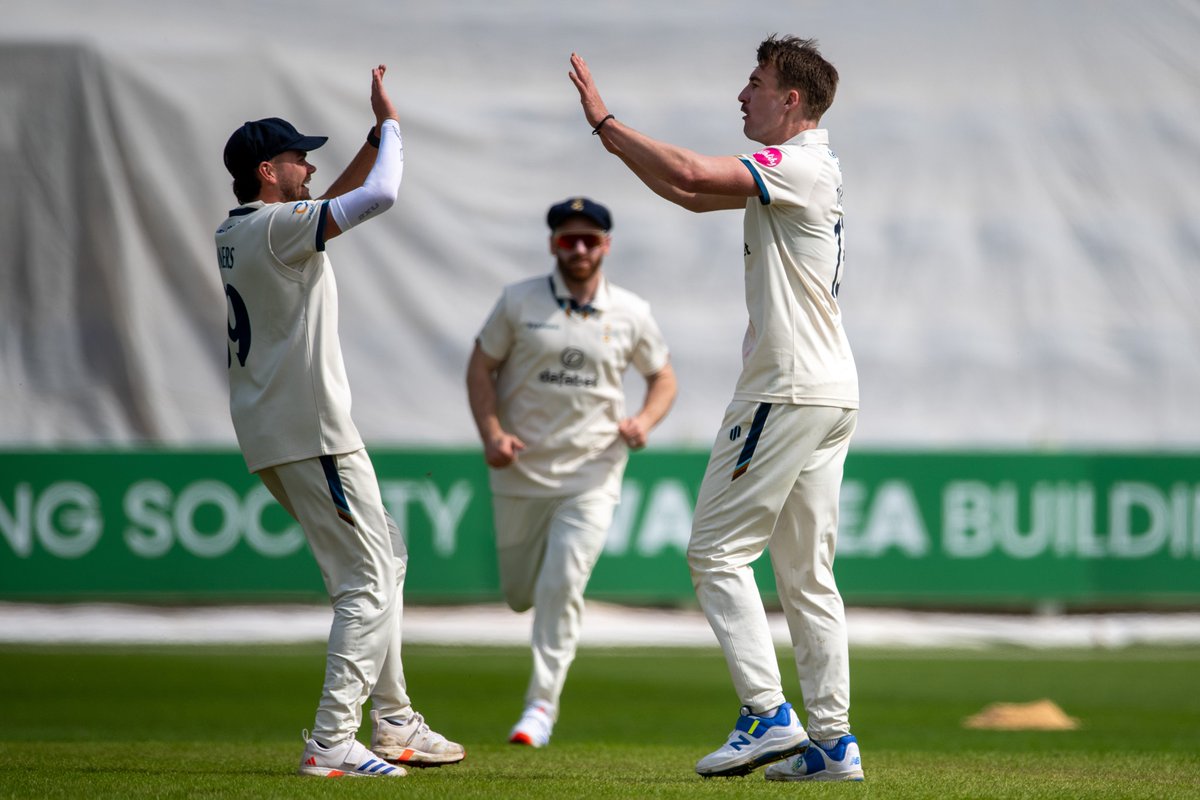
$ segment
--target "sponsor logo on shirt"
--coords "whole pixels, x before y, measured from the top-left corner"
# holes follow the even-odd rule
[[[303,214],[308,213],[311,207],[311,203],[308,201],[299,201],[293,208],[292,214]]]
[[[576,372],[570,372],[561,369],[556,372],[547,369],[538,374],[538,379],[543,383],[585,388],[591,388],[598,385],[598,375],[583,375]]]
[[[778,148],[769,147],[753,154],[752,158],[761,165],[767,167],[777,167],[782,160],[782,153]]]
[[[550,322],[534,321],[527,321],[523,323],[527,329],[532,330],[546,329],[549,330],[555,330],[559,329],[559,325]]]
[[[600,375],[593,374],[589,375],[577,372],[587,361],[587,356],[583,354],[583,350],[576,348],[565,348],[558,356],[558,360],[565,368],[555,372],[551,369],[543,369],[538,375],[538,380],[545,384],[557,384],[561,386],[579,386],[583,389],[589,389],[600,384]]]
[[[584,388],[590,388],[598,385],[598,375],[591,375],[581,374],[577,371],[586,364],[586,356],[582,350],[572,347],[567,347],[560,354],[560,362],[566,368],[555,372],[547,368],[541,372],[538,377],[541,382],[545,383]]]
[[[568,369],[576,370],[583,366],[585,359],[584,353],[580,349],[568,347],[561,352],[560,359],[561,363]]]

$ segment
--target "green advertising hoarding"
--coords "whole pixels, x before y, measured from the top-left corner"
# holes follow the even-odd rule
[[[852,452],[846,466],[836,572],[847,603],[940,606],[1037,606],[1193,605],[1200,602],[1200,455],[1177,454]],[[235,452],[145,450],[66,452],[25,451],[0,453],[0,600],[123,600],[213,602],[323,598],[320,576],[297,526],[273,500]],[[498,600],[486,466],[474,450],[375,450],[371,451],[386,504],[405,534],[411,551],[405,597],[412,603]],[[625,477],[623,499],[589,588],[591,597],[637,603],[690,604],[692,593],[685,555],[694,501],[707,453],[650,449],[633,455]],[[765,595],[773,591],[770,564],[765,557],[755,564]]]

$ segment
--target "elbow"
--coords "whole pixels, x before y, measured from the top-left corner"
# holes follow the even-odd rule
[[[374,213],[381,213],[391,208],[397,200],[401,183],[400,179],[388,180],[372,174],[364,184],[362,188],[367,194],[371,205],[377,209]]]
[[[704,189],[704,176],[698,171],[689,167],[679,169],[671,182],[681,191],[690,194],[700,194]]]
[[[380,187],[375,199],[381,213],[391,208],[395,203],[398,197],[399,185],[392,187]]]
[[[710,209],[703,196],[693,193],[681,193],[675,200],[676,204],[688,211],[697,214],[710,210]]]
[[[706,184],[703,176],[693,172],[679,174],[674,185],[678,193],[677,204],[689,211],[697,214],[712,210],[708,201]]]
[[[689,153],[687,156],[679,158],[674,164],[673,173],[671,180],[674,185],[683,192],[700,195],[710,193],[717,178],[711,165],[711,159],[706,159]]]
[[[361,222],[379,215],[387,211],[395,204],[398,194],[398,189],[383,187],[377,185],[365,185],[361,188],[365,193],[362,199],[363,210],[357,218],[355,222]]]

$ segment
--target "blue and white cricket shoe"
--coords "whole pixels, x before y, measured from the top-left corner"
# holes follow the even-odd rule
[[[765,772],[765,779],[773,781],[864,781],[859,745],[854,735],[843,735],[829,748],[814,741],[802,754],[770,766]]]
[[[298,771],[301,776],[322,777],[402,777],[407,774],[404,768],[390,764],[380,756],[369,750],[353,737],[339,744],[326,748],[315,740],[308,738],[305,731],[306,744]]]
[[[695,767],[697,773],[703,777],[729,777],[746,775],[758,767],[803,752],[809,743],[808,737],[790,703],[783,703],[772,717],[751,714],[749,708],[743,707],[735,728],[724,745],[700,760]]]

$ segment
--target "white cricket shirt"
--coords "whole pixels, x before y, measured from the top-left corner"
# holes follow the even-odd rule
[[[856,367],[842,323],[836,292],[843,273],[842,179],[839,162],[828,146],[828,132],[822,129],[807,130],[785,143],[738,157],[752,173],[759,188],[759,195],[748,199],[744,218],[745,290],[749,322],[743,346],[743,368],[733,399],[858,409],[859,397]]]
[[[216,232],[217,255],[229,310],[229,374],[231,415],[240,446],[250,471],[322,455],[344,454],[364,447],[350,416],[351,398],[338,335],[338,303],[335,277],[324,249],[324,222],[327,209],[325,202],[303,201],[268,205],[258,201],[235,208]]]
[[[486,355],[503,362],[497,380],[498,415],[503,428],[521,439],[527,447],[510,467],[490,470],[491,489],[495,495],[542,497],[567,495],[603,488],[618,497],[628,449],[618,434],[619,421],[626,415],[622,377],[630,363],[644,376],[654,375],[668,364],[668,349],[646,300],[603,279],[588,311],[571,310],[570,294],[557,272],[506,286],[477,338]]]

